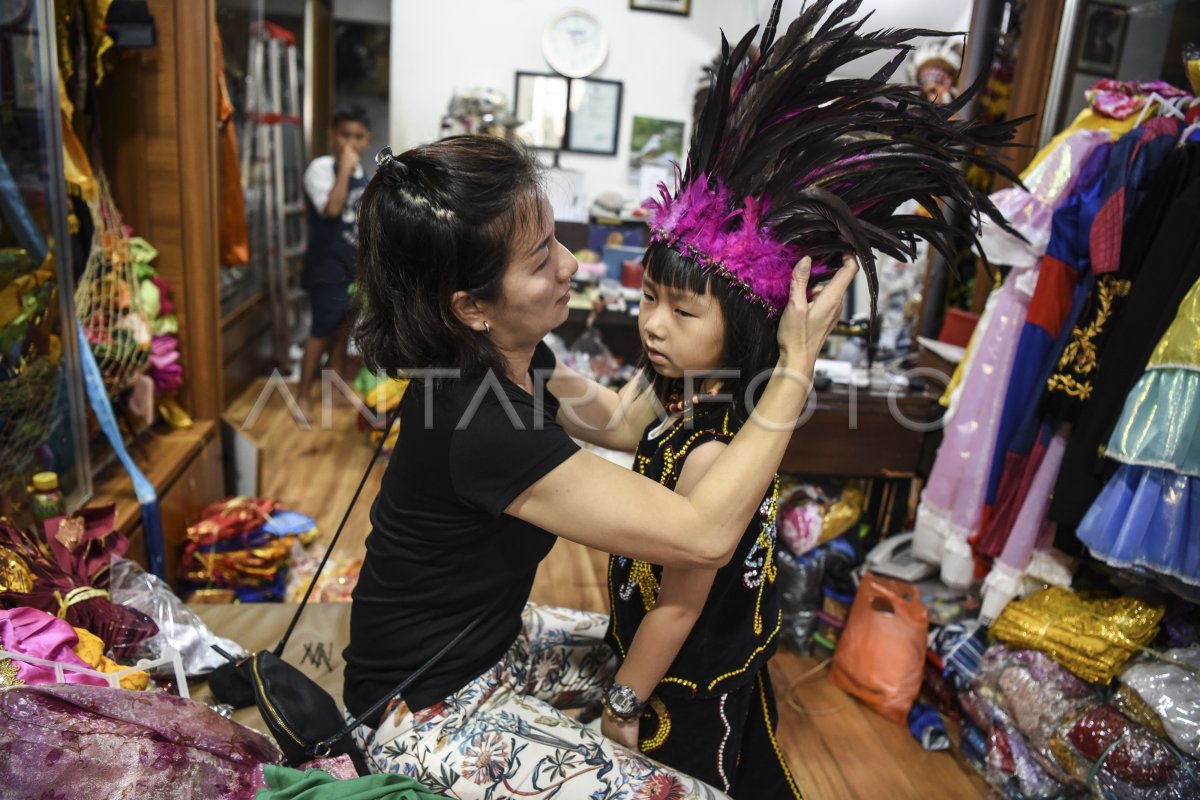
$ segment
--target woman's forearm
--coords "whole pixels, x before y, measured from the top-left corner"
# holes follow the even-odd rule
[[[640,377],[626,384],[619,392],[603,386],[581,375],[562,364],[557,364],[547,386],[561,405],[556,419],[570,435],[587,442],[614,450],[631,451],[635,449],[643,431],[655,418],[655,408],[650,401],[651,394]]]
[[[562,537],[599,550],[668,566],[714,568],[725,565],[772,481],[790,439],[791,425],[801,412],[811,383],[812,362],[800,369],[789,369],[782,360],[771,378],[754,413],[687,497],[585,451],[576,453],[520,494],[507,508],[505,512]]]

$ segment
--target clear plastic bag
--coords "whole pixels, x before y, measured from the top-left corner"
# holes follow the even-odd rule
[[[1191,757],[1200,757],[1200,673],[1192,670],[1200,670],[1200,646],[1168,650],[1166,661],[1146,658],[1136,661],[1124,670],[1120,677],[1121,682],[1136,692],[1157,714],[1172,742]]]
[[[803,653],[807,653],[810,640],[816,625],[816,615],[822,603],[822,560],[820,551],[798,557],[781,547],[776,553],[777,575],[783,621],[781,633],[782,639]]]
[[[132,607],[145,614],[157,623],[159,632],[139,644],[139,655],[158,657],[166,644],[178,651],[182,659],[185,672],[190,676],[203,675],[226,663],[226,659],[210,647],[215,644],[237,658],[246,657],[247,653],[240,645],[212,633],[202,620],[175,595],[168,585],[154,575],[146,573],[136,562],[120,558],[113,558],[110,570],[110,592],[113,602]]]

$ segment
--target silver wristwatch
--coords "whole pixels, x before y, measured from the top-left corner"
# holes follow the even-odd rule
[[[604,704],[613,716],[622,721],[630,721],[639,717],[645,704],[637,696],[633,689],[625,685],[614,682],[607,689],[604,696]]]

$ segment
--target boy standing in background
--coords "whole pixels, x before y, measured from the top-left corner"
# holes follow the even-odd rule
[[[350,314],[350,285],[355,281],[357,254],[357,212],[360,198],[369,180],[359,160],[371,140],[370,122],[365,110],[358,106],[338,108],[333,115],[330,134],[334,154],[317,157],[311,162],[304,173],[304,185],[308,215],[308,247],[304,260],[301,283],[309,296],[312,315],[311,333],[304,345],[298,394],[298,404],[305,417],[311,418],[311,394],[323,357],[328,355],[327,366],[344,377],[347,344],[352,321]]]

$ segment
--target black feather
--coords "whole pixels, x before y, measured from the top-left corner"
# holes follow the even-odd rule
[[[876,315],[877,281],[872,250],[910,258],[920,238],[948,257],[964,242],[980,247],[974,231],[952,223],[938,203],[944,198],[962,208],[972,223],[986,216],[1013,230],[988,198],[965,181],[963,166],[977,164],[1019,183],[1016,175],[995,157],[995,149],[1008,146],[1022,119],[985,125],[955,117],[983,88],[987,76],[981,76],[951,104],[939,106],[928,101],[912,86],[886,83],[901,66],[918,37],[948,35],[923,28],[862,31],[870,15],[854,20],[861,0],[818,0],[804,8],[781,35],[777,35],[782,0],[775,0],[755,54],[749,48],[759,28],[752,28],[733,48],[722,34],[720,62],[711,80],[711,90],[693,134],[684,177],[685,184],[703,174],[710,182],[720,181],[736,197],[755,196],[770,208],[765,222],[780,243],[795,243],[812,256],[832,259],[851,251],[858,256],[870,288],[872,325]],[[851,61],[878,52],[893,53],[884,66],[867,80],[833,78]],[[919,202],[930,216],[894,213],[909,199]]]

